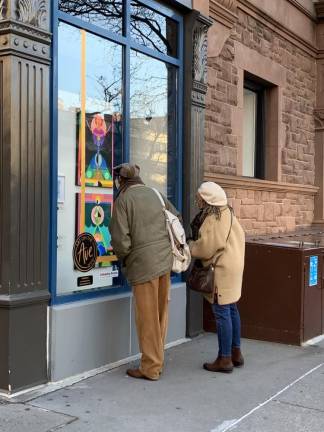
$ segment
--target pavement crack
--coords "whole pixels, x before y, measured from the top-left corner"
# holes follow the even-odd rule
[[[28,402],[23,404],[25,406],[29,406],[49,412],[69,418],[69,420],[62,424],[54,427],[55,428],[49,429],[45,432],[52,432],[61,429],[63,427],[72,423],[79,419],[79,417],[74,416],[70,414],[68,414],[64,412],[58,411],[51,409],[42,407]]]
[[[274,401],[279,403],[282,404],[291,406],[301,408],[318,412],[323,413],[324,413],[324,410],[317,408],[310,407],[295,403],[284,401],[278,399],[274,399]]]
[[[43,410],[56,414],[70,418],[69,423],[67,423],[65,424],[70,424],[70,422],[72,422],[79,419],[80,418],[63,412],[51,409],[36,405],[30,403],[26,403],[22,405],[28,406],[27,405],[32,407],[35,408]],[[48,432],[50,431],[45,431]],[[51,429],[50,430],[51,432]]]
[[[66,422],[51,428],[46,431],[47,432],[54,432],[64,428],[65,427],[80,419],[77,417],[73,417],[75,418],[72,418],[68,421]]]

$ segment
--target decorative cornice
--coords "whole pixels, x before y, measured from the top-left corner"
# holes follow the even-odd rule
[[[232,29],[238,18],[237,15],[237,1],[233,1],[231,2],[223,0],[210,0],[209,7],[210,15],[216,22],[220,22],[230,29]]]
[[[283,25],[255,6],[247,0],[238,0],[238,8],[258,21],[268,28],[276,33],[306,53],[314,58],[316,58],[318,54],[318,49],[313,45],[305,40],[297,34],[292,31],[288,29]]]
[[[16,21],[10,20],[5,20],[0,23],[0,34],[13,33],[18,35],[30,37],[41,42],[46,43],[50,43],[51,39],[51,34],[44,30],[37,28],[33,27],[33,26]]]
[[[232,12],[236,12],[237,8],[237,0],[210,0],[210,3],[216,3],[216,2],[223,6],[223,7],[232,11]]]
[[[0,21],[0,55],[15,54],[31,59],[48,63],[50,59],[50,49],[51,37],[50,33],[38,28],[17,21],[9,20]]]
[[[294,184],[249,178],[237,176],[230,176],[221,174],[213,173],[205,173],[205,181],[212,181],[216,182],[222,186],[226,188],[244,189],[258,191],[269,191],[287,193],[297,193],[305,195],[309,195],[313,196],[317,194],[319,188],[314,186],[308,185],[304,185]]]
[[[309,18],[314,21],[316,22],[316,17],[297,0],[286,0],[290,3],[296,8]],[[316,4],[314,4],[315,6],[316,9]]]

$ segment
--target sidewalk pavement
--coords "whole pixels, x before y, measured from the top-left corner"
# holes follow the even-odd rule
[[[166,351],[166,367],[163,375],[158,382],[131,379],[125,375],[126,366],[106,372],[60,390],[23,402],[0,402],[0,432],[7,432],[228,432],[277,432],[283,430],[287,432],[324,432],[324,342],[303,348],[249,340],[242,341],[246,362],[244,368],[235,370],[232,374],[209,373],[202,369],[202,362],[214,360],[216,353],[216,335],[207,334]]]

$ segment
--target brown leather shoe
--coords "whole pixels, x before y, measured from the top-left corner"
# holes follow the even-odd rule
[[[240,348],[233,348],[232,351],[232,361],[234,366],[237,367],[242,367],[244,364],[244,359],[242,354]]]
[[[128,376],[133,377],[131,378],[144,379],[154,381],[155,381],[159,378],[155,379],[151,378],[144,375],[140,370],[141,369],[128,369],[126,372]]]
[[[231,373],[233,370],[233,365],[231,357],[219,357],[212,363],[204,363],[203,367],[204,367],[205,370],[213,372]]]

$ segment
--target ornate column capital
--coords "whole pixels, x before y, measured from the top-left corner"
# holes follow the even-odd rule
[[[17,54],[26,58],[32,59],[48,63],[50,58],[50,48],[51,36],[49,32],[50,20],[50,0],[0,0],[0,55]]]
[[[33,26],[45,30],[49,31],[49,0],[0,0],[0,19],[11,19],[19,21],[25,24]]]
[[[205,107],[205,96],[207,92],[207,71],[208,49],[208,41],[207,34],[209,28],[213,22],[212,20],[200,14],[199,13],[193,27],[193,35],[192,33],[193,43],[192,78],[193,82],[192,89],[192,102],[196,105]]]

